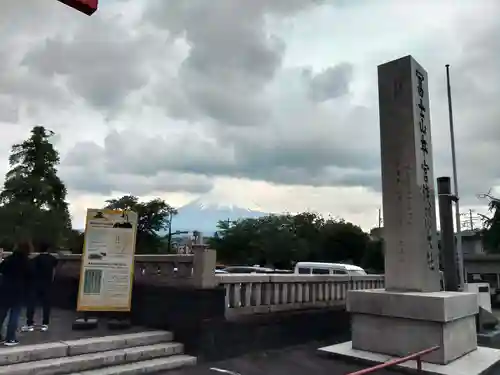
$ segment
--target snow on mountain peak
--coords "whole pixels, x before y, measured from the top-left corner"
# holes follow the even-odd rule
[[[235,221],[244,218],[256,218],[265,215],[264,211],[257,209],[243,208],[229,200],[224,200],[208,199],[204,196],[195,200],[184,206],[178,208],[178,213],[173,221],[173,230],[188,231],[197,230],[207,234],[212,234],[218,230],[217,223],[220,221]]]
[[[213,203],[197,202],[198,207],[201,211],[206,210],[213,210],[211,209],[220,210],[228,210],[233,211],[236,207],[235,205],[228,203]]]
[[[225,210],[230,211],[241,210],[245,210],[249,212],[256,211],[262,211],[262,209],[250,199],[247,199],[250,197],[240,196],[234,192],[230,197],[226,194],[219,194],[215,191],[211,191],[211,192],[200,197],[194,201],[189,204],[190,205],[196,206],[201,210]],[[247,204],[251,201],[251,205]]]

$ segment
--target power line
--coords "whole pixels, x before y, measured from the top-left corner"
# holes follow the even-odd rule
[[[473,231],[477,229],[480,229],[482,226],[483,220],[484,222],[483,216],[475,212],[475,210],[469,209],[468,212],[462,213],[461,214],[461,228],[462,228]]]

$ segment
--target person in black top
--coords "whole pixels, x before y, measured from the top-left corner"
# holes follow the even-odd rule
[[[27,305],[26,319],[26,325],[21,328],[22,332],[30,332],[34,331],[35,327],[34,321],[35,309],[37,305],[42,307],[43,320],[39,330],[43,331],[47,331],[49,327],[51,307],[51,292],[56,268],[58,261],[56,257],[49,253],[50,247],[48,243],[41,243],[39,249],[39,254],[31,260],[33,272],[32,283]]]
[[[31,271],[31,267],[29,257],[32,247],[31,242],[22,242],[17,245],[13,253],[0,263],[0,272],[2,279],[0,286],[0,332],[8,313],[9,317],[7,327],[7,331],[5,343],[6,346],[13,346],[19,343],[16,338],[16,333],[20,315],[30,283]]]

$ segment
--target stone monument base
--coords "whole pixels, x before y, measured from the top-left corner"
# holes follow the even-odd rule
[[[422,358],[426,362],[444,365],[477,349],[477,342],[475,316],[478,312],[478,305],[476,293],[450,292],[420,293],[414,292],[394,292],[377,289],[379,290],[362,290],[350,291],[348,295],[347,308],[352,315],[352,349],[393,356],[402,357],[432,347],[439,346],[439,349]]]

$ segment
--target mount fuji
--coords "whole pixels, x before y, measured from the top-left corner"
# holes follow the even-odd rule
[[[200,198],[178,208],[178,214],[173,218],[172,225],[172,231],[191,231],[196,230],[201,232],[206,236],[211,236],[217,229],[217,222],[226,220],[235,221],[244,218],[256,218],[268,215],[267,213],[256,210],[239,207],[231,204],[222,204],[212,201]]]

